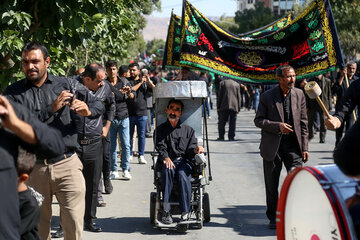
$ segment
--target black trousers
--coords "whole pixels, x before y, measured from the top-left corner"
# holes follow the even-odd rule
[[[107,137],[102,139],[103,143],[103,163],[102,167],[103,179],[106,180],[110,178],[110,134],[108,134]]]
[[[308,111],[308,125],[309,135],[309,139],[313,138],[314,134],[313,132],[314,128],[314,123],[316,119],[316,114],[319,113],[320,121],[320,141],[323,140],[325,140],[326,133],[326,129],[324,121],[324,114],[320,106],[316,105],[314,108],[310,108]]]
[[[339,128],[335,130],[336,132],[336,139],[335,146],[339,145],[337,144],[341,141],[343,134],[345,128],[345,131],[348,131],[354,123],[354,120],[353,113],[350,114],[346,115],[343,122]]]
[[[224,138],[225,132],[225,126],[227,121],[229,121],[229,126],[228,137],[229,139],[233,139],[235,136],[236,124],[237,112],[232,110],[223,110],[219,111],[219,117],[218,126],[219,138]]]
[[[97,198],[98,189],[99,183],[101,177],[103,157],[103,144],[101,139],[100,141],[86,145],[80,145],[80,150],[78,154],[83,164],[83,173],[85,181],[86,186],[85,203],[85,212],[84,221],[86,222],[92,220],[96,218]]]
[[[273,161],[270,161],[263,159],[263,166],[265,183],[266,193],[266,199],[267,209],[266,214],[269,220],[276,220],[276,211],[278,199],[278,194],[279,180],[283,162],[288,173],[295,167],[302,166],[302,158],[294,159],[288,154],[278,154]]]
[[[0,239],[12,240],[16,240],[20,239],[20,227],[21,223],[19,207],[19,201],[17,189],[17,173],[15,167],[14,168],[4,169],[0,169],[0,191],[3,196],[0,199]]]

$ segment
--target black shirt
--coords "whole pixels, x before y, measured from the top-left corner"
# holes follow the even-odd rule
[[[1,158],[0,170],[4,169],[15,168],[18,155],[18,149],[19,145],[25,149],[30,152],[36,152],[37,154],[46,158],[49,158],[57,156],[61,154],[65,151],[65,145],[61,135],[60,131],[56,130],[41,122],[23,106],[10,100],[15,112],[20,119],[28,123],[32,126],[36,136],[38,142],[35,146],[24,142],[19,138],[12,132],[7,129],[0,128],[0,160]]]
[[[138,89],[136,92],[135,100],[127,102],[128,106],[128,111],[130,116],[147,116],[147,104],[146,100],[148,92],[150,88],[146,83],[143,83]],[[140,82],[142,80],[137,80],[129,79],[131,86],[134,86]]]
[[[65,106],[54,113],[52,110],[51,105],[63,90],[70,90],[73,94],[81,93],[85,98],[91,112],[91,116],[88,118],[96,118],[102,115],[104,111],[104,107],[102,102],[92,96],[87,88],[76,80],[72,78],[59,77],[49,74],[41,88],[34,85],[28,80],[26,78],[14,83],[7,88],[4,93],[9,98],[23,105],[37,116],[39,120],[57,129],[61,132],[66,148],[66,152],[74,151],[78,148],[76,127],[75,126],[74,117],[76,113],[70,110],[69,106]]]
[[[115,118],[118,120],[122,120],[129,117],[127,102],[129,101],[133,101],[133,99],[128,98],[126,94],[124,94],[119,90],[126,86],[131,86],[130,82],[125,78],[123,77],[118,77],[117,83],[113,86],[109,81],[111,89],[115,96],[115,102],[116,106],[115,113]],[[133,95],[134,93],[134,99],[136,96],[136,92],[132,91]]]
[[[21,240],[36,240],[40,239],[38,233],[38,226],[40,222],[40,209],[37,201],[33,195],[32,194],[30,189],[29,188],[23,192],[19,192],[19,196],[21,223]]]
[[[281,140],[278,152],[290,155],[293,159],[297,159],[301,157],[301,152],[299,148],[299,144],[297,142],[296,136],[295,132],[292,132],[288,134],[282,134]],[[291,125],[293,130],[294,130],[294,122],[292,113],[291,102],[291,89],[289,92],[285,97],[284,95],[280,87],[279,86],[280,94],[283,103],[284,121],[284,123]]]
[[[197,142],[195,136],[195,131],[191,127],[184,124],[178,123],[174,129],[168,120],[166,122],[158,126],[156,130],[156,147],[155,147],[159,154],[159,160],[161,161],[168,157],[173,161],[177,158],[180,157],[190,160],[195,156],[194,150],[197,146]]]
[[[354,109],[355,109],[357,105],[359,108],[360,104],[360,79],[356,79],[358,80],[353,81],[345,93],[345,95],[338,107],[336,108],[336,112],[334,116],[338,117],[342,123],[347,114],[351,114]]]
[[[105,111],[103,115],[96,118],[90,118],[82,116],[78,114],[74,115],[74,118],[79,139],[92,139],[101,136],[103,127],[108,120],[111,121],[114,119],[115,111],[115,104],[114,95],[111,90],[110,85],[108,81],[104,81],[104,85],[97,90],[96,92],[90,91],[90,95],[99,99],[103,103],[105,107]],[[79,76],[75,79],[81,83],[81,79]]]

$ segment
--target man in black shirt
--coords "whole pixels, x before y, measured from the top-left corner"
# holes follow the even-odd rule
[[[1,163],[0,166],[0,192],[4,194],[0,199],[0,239],[15,240],[20,239],[20,222],[19,199],[17,191],[17,180],[16,163],[18,156],[20,146],[28,151],[40,153],[44,156],[51,158],[60,154],[65,150],[65,145],[61,136],[60,132],[50,127],[36,119],[28,110],[19,104],[12,102],[11,104],[5,97],[0,95],[0,148]]]
[[[357,66],[356,62],[352,61],[351,61],[347,63],[347,67],[339,74],[337,80],[334,85],[333,88],[333,93],[336,94],[337,98],[336,104],[335,108],[337,112],[341,107],[347,90],[351,84],[353,82],[359,79],[359,77],[355,75]],[[336,147],[342,138],[344,130],[344,128],[347,132],[354,123],[354,114],[351,112],[347,113],[349,114],[344,115],[344,118],[339,128],[336,129],[336,140],[335,145]],[[345,76],[347,76],[349,85],[347,85],[347,80],[346,82]]]
[[[45,199],[41,207],[41,218],[39,228],[39,235],[41,239],[48,239],[50,236],[50,230],[52,195],[56,196],[60,206],[61,218],[61,225],[64,231],[64,235],[65,239],[82,239],[84,210],[85,206],[84,198],[85,196],[85,182],[82,173],[83,166],[76,154],[75,151],[79,146],[77,142],[77,133],[74,121],[74,116],[78,114],[91,118],[96,118],[102,115],[104,110],[103,104],[93,96],[91,96],[87,88],[74,79],[59,77],[49,74],[47,71],[50,61],[46,47],[36,42],[32,42],[25,44],[22,53],[22,67],[26,78],[19,81],[11,85],[3,93],[16,102],[18,102],[34,113],[40,120],[57,129],[61,132],[66,148],[61,154],[53,158],[49,158],[37,153],[37,163],[34,169],[32,177],[29,181],[29,185],[35,188]],[[84,101],[74,98],[80,95],[84,97]]]
[[[149,88],[154,88],[155,86],[150,79],[148,75],[141,76],[138,63],[133,63],[129,65],[130,75],[129,81],[133,89],[136,93],[135,101],[128,102],[128,106],[130,125],[130,151],[131,159],[133,155],[133,138],[135,126],[136,124],[138,139],[138,144],[139,158],[138,160],[140,164],[145,164],[147,163],[144,157],[145,147],[145,139],[147,118],[147,107],[146,98]]]
[[[284,65],[277,68],[276,75],[278,79],[279,85],[265,92],[261,95],[258,110],[255,117],[254,122],[257,127],[261,128],[261,133],[260,154],[263,159],[264,176],[266,192],[267,216],[270,221],[268,226],[271,230],[276,228],[276,210],[278,198],[278,193],[279,179],[283,163],[288,173],[294,168],[302,165],[303,162],[307,162],[309,157],[308,148],[308,137],[307,118],[305,97],[303,91],[294,87],[296,76],[294,69],[288,65]]]
[[[162,185],[164,213],[162,220],[163,223],[168,224],[172,224],[169,201],[173,186],[173,182],[176,176],[178,187],[180,208],[182,212],[181,220],[187,220],[189,216],[191,199],[191,181],[190,183],[192,167],[191,161],[196,154],[205,152],[203,146],[197,146],[197,142],[195,136],[195,131],[190,127],[179,122],[184,107],[182,102],[178,100],[173,99],[169,101],[165,111],[169,120],[157,127],[156,132],[156,150],[158,151],[159,155],[157,164],[162,164],[161,181]]]
[[[84,218],[86,230],[94,232],[102,232],[101,228],[96,226],[94,222],[96,218],[96,211],[98,200],[98,189],[101,176],[103,160],[103,140],[108,140],[108,133],[110,128],[111,122],[114,118],[115,110],[115,105],[114,96],[111,90],[110,85],[105,79],[105,69],[100,65],[96,63],[93,63],[86,66],[84,72],[79,76],[76,79],[90,90],[90,95],[94,96],[102,101],[105,107],[105,112],[103,115],[96,118],[90,118],[79,115],[74,116],[76,126],[78,135],[78,142],[81,146],[77,152],[84,166],[83,171],[86,185],[85,206],[85,214]],[[107,179],[109,179],[109,169],[107,172]]]

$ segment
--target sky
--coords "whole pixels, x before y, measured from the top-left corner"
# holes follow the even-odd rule
[[[227,16],[235,16],[235,12],[237,11],[237,0],[188,0],[189,4],[190,3],[196,8],[203,14],[208,17],[219,17],[224,14]],[[162,12],[154,11],[150,16],[159,17],[170,17],[172,8],[175,14],[181,17],[182,11],[182,4],[183,0],[161,0],[161,4]]]

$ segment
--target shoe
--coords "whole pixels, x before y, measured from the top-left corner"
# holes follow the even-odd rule
[[[224,141],[224,138],[221,138],[219,137],[215,140],[220,141]]]
[[[116,171],[112,172],[112,174],[110,175],[110,179],[112,180],[121,178],[120,177],[118,171]]]
[[[270,220],[269,225],[268,223],[268,228],[271,229],[276,229],[276,221],[274,220]]]
[[[229,138],[229,141],[235,141],[235,138]]]
[[[124,170],[122,175],[123,179],[130,180],[132,177],[129,171],[128,170]]]
[[[110,179],[104,179],[104,183],[105,193],[107,194],[111,194],[113,191],[113,187],[111,183]]]
[[[172,224],[173,222],[171,214],[169,211],[164,211],[164,214],[162,218],[162,223],[167,224]]]
[[[63,238],[64,234],[62,229],[61,226],[60,226],[58,230],[54,233],[53,233],[51,237],[54,238]]]
[[[89,221],[85,223],[85,229],[86,231],[95,232],[102,232],[102,229],[96,225],[96,224],[91,221]]]
[[[185,212],[184,211],[181,215],[180,221],[182,222],[183,221],[188,221],[189,219],[190,214]]]
[[[147,162],[144,157],[143,155],[140,155],[138,159],[139,164],[146,164]]]
[[[98,207],[106,207],[107,204],[103,201],[98,201],[97,206]]]
[[[319,143],[325,143],[325,139],[320,139]]]
[[[145,134],[146,138],[152,138],[154,136],[151,134],[146,134],[146,136]]]

